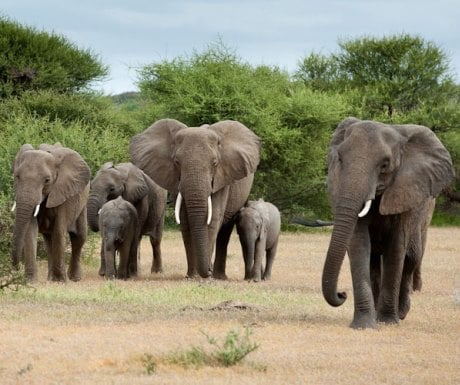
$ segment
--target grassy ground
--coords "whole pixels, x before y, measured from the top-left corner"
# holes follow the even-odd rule
[[[83,281],[76,283],[58,284],[46,282],[46,262],[41,262],[39,283],[30,289],[0,294],[0,383],[9,384],[242,384],[434,384],[452,385],[460,383],[460,228],[431,228],[422,272],[424,281],[422,292],[412,295],[412,308],[406,320],[397,326],[381,326],[379,330],[354,331],[348,327],[352,317],[353,305],[349,267],[346,259],[340,276],[339,289],[349,292],[349,299],[341,308],[331,308],[322,298],[320,285],[322,266],[330,235],[327,231],[282,235],[271,281],[256,284],[243,281],[243,263],[237,237],[232,237],[227,265],[228,281],[213,281],[209,282],[184,280],[186,265],[180,233],[170,231],[165,234],[162,246],[164,258],[164,274],[150,275],[150,251],[146,240],[142,245],[142,275],[136,280],[107,282],[97,276],[97,255],[86,258]],[[252,331],[251,340],[260,346],[237,365],[232,367],[206,366],[198,369],[185,367],[169,362],[172,354],[198,346],[209,347],[206,335],[221,340],[232,330],[243,335],[246,328]],[[239,306],[217,306],[226,300]]]

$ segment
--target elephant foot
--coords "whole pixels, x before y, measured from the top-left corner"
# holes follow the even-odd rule
[[[409,297],[407,297],[407,299],[403,301],[400,301],[399,306],[399,316],[400,320],[404,320],[407,315],[410,309],[410,306],[411,302]]]
[[[354,329],[376,329],[378,328],[378,324],[375,318],[375,313],[373,312],[367,313],[359,313],[359,312],[354,314],[354,317],[350,327]]]
[[[227,280],[228,278],[224,272],[213,272],[212,277],[212,278],[220,280]]]
[[[77,282],[81,280],[81,270],[79,267],[74,269],[69,269],[68,274],[69,279],[75,282]]]
[[[66,282],[66,278],[65,275],[48,274],[48,281],[57,282],[65,283]]]
[[[101,267],[98,272],[98,275],[102,277],[106,275],[105,269],[104,269]]]
[[[163,273],[163,269],[162,266],[158,266],[152,265],[151,269],[151,273]]]
[[[392,325],[399,324],[399,315],[389,314],[378,314],[377,318],[378,322],[383,323],[388,325]]]

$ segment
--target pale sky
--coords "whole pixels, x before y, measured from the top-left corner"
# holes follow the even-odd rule
[[[446,52],[451,61],[451,67],[458,83],[460,76],[460,4],[458,0],[324,0],[320,1],[302,0],[161,0],[2,0],[0,4],[0,14],[24,25],[63,35],[80,48],[89,49],[111,68],[109,78],[94,87],[110,94],[136,90],[137,68],[159,61],[188,56],[195,52],[202,52],[211,44],[221,39],[244,62],[277,66],[290,72],[296,69],[300,60],[313,52],[327,55],[338,51],[338,39],[352,39],[365,36],[380,37],[404,33],[414,34],[434,43]]]

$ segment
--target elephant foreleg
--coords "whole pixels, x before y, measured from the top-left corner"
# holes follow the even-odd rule
[[[359,221],[356,225],[354,233],[348,249],[352,279],[354,298],[354,315],[351,327],[356,329],[369,328],[377,328],[374,300],[372,292],[370,276],[370,239],[367,224]]]
[[[215,259],[213,269],[213,277],[219,279],[227,279],[226,272],[227,246],[230,240],[231,235],[234,225],[234,221],[230,221],[222,226],[217,235],[216,242],[216,248]]]
[[[377,307],[377,317],[378,321],[390,324],[394,324],[399,322],[399,299],[401,288],[401,282],[403,273],[403,269],[406,253],[406,247],[403,229],[395,229],[390,237],[388,249],[384,252],[383,257],[382,286]],[[406,270],[406,278],[409,271],[410,270]],[[412,279],[412,274],[409,275]],[[410,286],[413,284],[410,281]]]
[[[153,255],[152,260],[151,273],[159,273],[163,272],[162,262],[161,247],[161,235],[160,237],[156,236],[150,236],[150,242],[152,249]]]

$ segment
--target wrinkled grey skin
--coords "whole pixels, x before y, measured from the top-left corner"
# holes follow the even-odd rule
[[[104,203],[120,196],[134,205],[137,211],[140,231],[139,237],[145,234],[149,236],[153,254],[151,272],[155,273],[162,272],[161,242],[164,228],[164,220],[167,197],[167,191],[156,184],[148,175],[131,163],[122,163],[115,165],[109,162],[102,166],[91,182],[91,188],[88,200],[88,222],[92,231],[99,232],[99,224],[98,213]],[[137,260],[130,264],[130,271],[133,275],[137,274]],[[101,267],[99,273],[102,277],[105,273],[105,261],[101,257]]]
[[[240,210],[237,216],[236,225],[237,230],[242,248],[243,255],[245,266],[245,280],[253,280],[258,283],[261,279],[268,280],[271,278],[271,272],[274,259],[276,254],[280,232],[281,221],[279,211],[276,206],[261,199],[257,201],[248,201],[246,205]],[[266,258],[266,265],[264,270],[262,266],[262,260],[265,254]]]
[[[24,144],[16,155],[13,167],[16,210],[13,234],[12,259],[13,265],[17,266],[21,257],[24,256],[26,278],[34,282],[37,278],[37,266],[36,262],[37,246],[37,237],[39,232],[43,235],[48,259],[48,280],[65,282],[67,278],[66,274],[64,256],[67,233],[70,237],[71,245],[71,258],[67,274],[69,279],[78,282],[81,278],[80,256],[82,248],[86,240],[87,231],[86,203],[89,190],[90,170],[87,164],[78,153],[59,144],[52,145],[42,144],[37,151],[29,144]],[[34,216],[37,205],[40,205],[38,214]]]
[[[141,133],[132,138],[129,149],[131,161],[140,168],[161,186],[167,189],[175,196],[180,193],[183,199],[179,214],[182,234],[187,257],[187,277],[193,277],[198,274],[204,278],[211,276],[220,279],[226,279],[225,271],[226,267],[227,247],[234,224],[234,216],[247,200],[259,160],[260,140],[255,134],[241,123],[234,121],[225,121],[199,127],[188,127],[179,121],[171,119],[164,119],[158,121]],[[212,217],[208,225],[208,200],[210,196],[212,201]],[[216,251],[214,267],[210,259],[215,245]]]
[[[106,202],[101,208],[99,216],[99,227],[101,232],[102,246],[102,257],[105,262],[105,278],[110,279],[117,278],[122,279],[126,279],[130,277],[129,266],[137,261],[139,238],[138,216],[135,207],[129,202],[120,197]],[[117,269],[116,262],[116,253],[119,252],[119,263]]]
[[[411,289],[421,289],[420,268],[426,240],[427,230],[435,204],[435,198],[451,181],[454,173],[450,155],[432,131],[425,127],[414,125],[389,125],[371,121],[363,121],[353,118],[348,118],[339,124],[331,141],[328,158],[328,185],[335,217],[333,230],[324,266],[322,281],[323,295],[331,306],[339,306],[346,300],[346,293],[337,292],[337,282],[344,255],[348,252],[351,268],[354,298],[354,315],[351,328],[377,328],[377,322],[395,324],[405,318],[409,310]],[[359,218],[359,214],[367,200],[373,200],[368,214]]]

